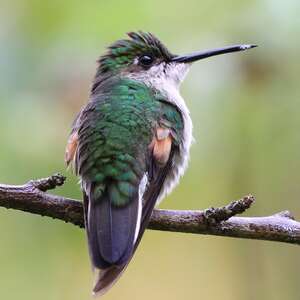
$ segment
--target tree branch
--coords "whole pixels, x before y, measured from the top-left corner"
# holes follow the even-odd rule
[[[300,222],[295,221],[290,212],[284,211],[271,216],[261,217],[235,217],[235,215],[242,213],[250,207],[254,202],[254,197],[249,195],[237,201],[233,201],[229,205],[218,208],[212,208],[202,211],[176,210],[166,210],[158,209],[154,210],[148,228],[156,230],[200,234],[204,234],[242,238],[282,242],[300,245]],[[47,190],[53,189],[64,184],[66,178],[61,175],[57,174],[50,177],[42,179],[29,181],[26,185],[17,186],[0,184],[0,206],[58,219],[71,223],[80,227],[84,227],[83,212],[82,203],[79,201],[46,193]]]

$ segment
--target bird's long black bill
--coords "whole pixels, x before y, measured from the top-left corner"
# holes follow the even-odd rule
[[[191,63],[196,61],[199,60],[213,56],[229,53],[242,51],[257,47],[257,45],[250,45],[244,44],[246,45],[237,45],[221,48],[210,50],[192,53],[187,55],[175,56],[172,60],[172,61],[182,63]]]

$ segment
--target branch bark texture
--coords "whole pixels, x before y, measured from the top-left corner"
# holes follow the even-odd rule
[[[148,228],[156,230],[187,233],[202,234],[272,241],[282,242],[300,245],[300,222],[295,221],[290,212],[284,211],[270,216],[260,217],[236,217],[235,215],[243,213],[246,210],[254,203],[254,196],[248,195],[223,207],[217,208],[210,208],[203,211],[179,210],[166,210],[158,209],[154,210]],[[84,227],[83,209],[81,201],[50,194],[45,191],[52,189],[64,184],[65,178],[61,175],[57,174],[47,178],[36,180],[32,180],[24,185],[17,186],[0,184],[0,206],[23,211],[62,220],[80,227]]]

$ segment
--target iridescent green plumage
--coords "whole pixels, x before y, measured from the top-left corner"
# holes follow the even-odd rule
[[[80,143],[78,148],[79,154],[78,173],[86,180],[97,183],[99,187],[97,192],[102,193],[108,180],[113,205],[119,206],[126,205],[137,188],[142,177],[147,170],[148,156],[149,156],[148,147],[153,137],[155,128],[161,124],[170,127],[178,143],[182,129],[182,120],[179,111],[173,106],[163,101],[162,95],[156,90],[151,89],[143,83],[124,78],[118,78],[106,83],[100,95],[96,97],[83,112],[81,117],[84,121],[78,131]]]

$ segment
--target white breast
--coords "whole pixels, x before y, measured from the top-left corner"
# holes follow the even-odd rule
[[[174,159],[174,164],[171,170],[166,179],[159,197],[157,201],[157,205],[168,193],[170,193],[173,189],[178,183],[180,178],[184,173],[188,165],[189,158],[190,154],[190,147],[192,143],[193,139],[192,132],[192,121],[190,117],[190,113],[186,105],[184,100],[181,96],[177,87],[172,84],[163,84],[164,88],[162,92],[165,92],[168,96],[169,101],[174,105],[176,105],[181,112],[182,113],[184,130],[183,133],[183,140],[180,149],[179,153],[175,154]]]
[[[160,194],[157,201],[157,205],[178,183],[180,178],[184,173],[188,165],[190,148],[193,139],[192,132],[192,122],[190,117],[190,113],[184,101],[179,92],[179,87],[181,83],[188,71],[190,65],[179,63],[161,63],[161,64],[154,66],[147,71],[136,74],[128,74],[130,78],[141,81],[150,87],[159,90],[162,94],[166,96],[166,100],[176,106],[182,114],[184,130],[183,135],[183,140],[181,144],[179,153],[176,153],[174,157],[174,163],[164,183]]]

